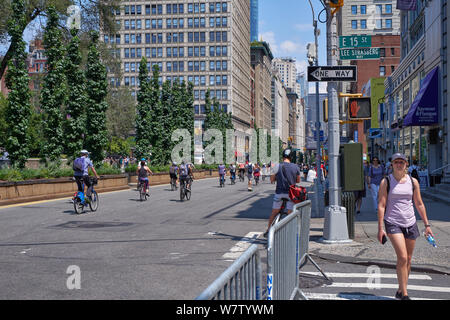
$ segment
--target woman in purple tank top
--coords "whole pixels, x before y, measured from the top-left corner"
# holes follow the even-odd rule
[[[411,268],[411,262],[416,240],[419,235],[419,232],[414,212],[413,202],[425,225],[425,233],[433,235],[428,220],[425,207],[422,200],[418,181],[407,174],[407,163],[406,158],[403,154],[397,153],[392,156],[393,173],[381,181],[379,192],[378,207],[378,239],[382,244],[384,237],[388,236],[395,250],[397,257],[397,265],[396,265],[399,288],[395,295],[396,299],[409,300],[407,289],[408,278]],[[383,220],[385,225],[386,233],[383,229]]]

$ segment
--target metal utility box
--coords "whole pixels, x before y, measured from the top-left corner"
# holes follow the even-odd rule
[[[343,191],[357,191],[365,189],[364,188],[363,157],[363,148],[361,143],[349,143],[341,145],[340,151],[340,159],[341,187]]]

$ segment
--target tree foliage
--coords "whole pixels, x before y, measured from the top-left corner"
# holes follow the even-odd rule
[[[26,24],[25,9],[25,5],[24,0],[12,1],[12,9],[11,18],[8,24],[8,32],[11,37],[11,57],[8,64],[8,72],[6,76],[6,85],[9,89],[8,102],[5,114],[7,126],[7,136],[6,147],[12,164],[17,166],[23,168],[29,155],[29,151],[28,142],[29,144],[28,128],[32,112],[30,101],[29,78],[26,63],[26,59],[25,42],[22,37],[22,33],[23,29]]]
[[[86,115],[85,108],[87,99],[86,92],[86,81],[84,73],[81,68],[82,57],[79,46],[80,42],[78,35],[78,30],[74,28],[71,31],[72,38],[67,47],[66,65],[65,72],[67,78],[68,92],[68,98],[65,111],[66,117],[64,124],[64,132],[66,152],[69,158],[74,159],[83,147],[84,135],[86,125]]]
[[[56,162],[60,161],[60,156],[63,151],[63,131],[62,126],[63,120],[62,107],[65,103],[66,97],[66,79],[64,69],[64,62],[65,49],[63,44],[61,31],[58,26],[58,15],[54,7],[49,7],[48,12],[49,16],[45,30],[43,42],[47,59],[47,73],[44,78],[44,82],[41,94],[41,106],[43,113],[43,128],[44,138],[42,148],[42,157],[52,162]]]
[[[106,113],[108,106],[105,99],[107,95],[107,74],[105,66],[101,63],[99,53],[97,48],[99,33],[95,31],[92,34],[92,42],[89,49],[88,58],[85,72],[87,89],[87,96],[86,113],[87,117],[86,126],[85,146],[91,153],[91,159],[97,163],[101,162],[104,158],[104,150],[108,141],[107,138],[106,117]]]

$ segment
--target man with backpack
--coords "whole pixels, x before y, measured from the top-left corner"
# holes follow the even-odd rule
[[[75,159],[73,163],[74,177],[78,187],[78,191],[84,193],[83,182],[87,186],[87,190],[86,194],[88,198],[91,196],[92,188],[91,180],[89,178],[89,167],[94,174],[97,180],[100,178],[97,174],[92,162],[88,157],[89,153],[87,150],[81,150],[81,156]]]
[[[248,180],[248,190],[251,191],[252,189],[252,182],[253,168],[253,164],[251,162],[247,162],[245,168],[247,172]]]
[[[420,185],[420,178],[418,173],[419,169],[418,163],[417,160],[413,160],[413,165],[408,168],[408,171],[411,176],[416,179],[419,183]]]
[[[270,178],[272,182],[276,182],[276,189],[272,208],[272,212],[269,218],[267,231],[263,234],[266,237],[274,219],[280,211],[283,200],[283,198],[290,200],[286,202],[286,209],[288,214],[292,212],[294,203],[290,198],[289,193],[290,186],[300,183],[301,179],[301,173],[299,167],[295,164],[291,163],[291,158],[293,154],[292,149],[285,149],[283,152],[283,162],[275,165],[273,172]]]

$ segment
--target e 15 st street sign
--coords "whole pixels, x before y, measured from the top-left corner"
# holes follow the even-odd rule
[[[371,36],[365,35],[356,35],[354,36],[340,36],[339,39],[339,46],[341,49],[348,48],[369,47],[371,47],[372,41]]]
[[[357,66],[308,66],[307,72],[308,74],[308,81],[311,82],[353,82],[357,81]]]

